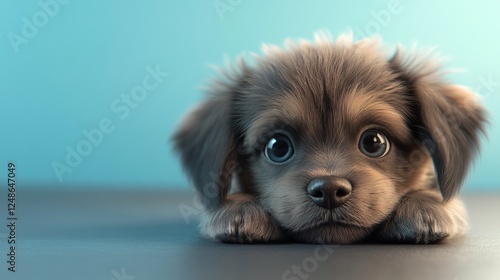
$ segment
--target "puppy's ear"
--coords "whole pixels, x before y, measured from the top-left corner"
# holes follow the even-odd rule
[[[480,143],[479,134],[485,132],[484,125],[486,121],[485,110],[479,104],[475,95],[466,88],[450,84],[442,80],[438,65],[429,58],[419,59],[415,56],[405,57],[399,49],[389,62],[400,75],[408,90],[410,105],[411,125],[418,137],[427,147],[433,160],[440,189],[445,202],[457,194],[464,180],[470,165],[475,156],[478,152]]]
[[[200,196],[202,203],[209,209],[215,208],[223,202],[229,190],[233,173],[238,170],[236,142],[233,126],[232,101],[242,83],[248,69],[242,60],[239,60],[238,70],[231,68],[226,71],[220,70],[223,77],[214,81],[209,88],[209,98],[187,115],[172,138],[175,148],[180,154],[183,166],[193,182]]]

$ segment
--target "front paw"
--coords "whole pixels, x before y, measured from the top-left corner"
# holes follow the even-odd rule
[[[216,210],[205,214],[201,224],[201,231],[204,236],[214,240],[230,243],[258,243],[274,241],[279,241],[283,239],[283,235],[276,223],[266,212],[261,205],[256,202],[253,196],[246,194],[235,194],[229,196],[222,206]]]
[[[441,242],[463,234],[467,227],[465,210],[462,203],[457,199],[453,199],[445,203],[442,202],[440,197],[432,193],[423,192],[410,194],[403,198],[400,204],[389,219],[381,225],[376,234],[377,239],[386,242],[426,244]]]

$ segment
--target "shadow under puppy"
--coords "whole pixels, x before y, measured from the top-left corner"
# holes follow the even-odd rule
[[[349,35],[342,35],[335,43],[325,35],[317,34],[315,42],[287,42],[285,49],[264,45],[264,56],[256,56],[254,65],[250,66],[241,59],[236,69],[222,71],[223,77],[214,81],[208,99],[186,117],[173,137],[176,147],[206,209],[201,225],[203,235],[215,240],[238,243],[267,242],[288,240],[300,242],[345,244],[369,239],[385,242],[431,243],[442,241],[463,234],[467,226],[465,209],[456,195],[479,146],[479,135],[483,130],[486,113],[467,89],[449,83],[442,78],[438,66],[430,56],[425,54],[405,54],[400,48],[389,60],[382,51],[377,40],[371,38],[354,43]]]

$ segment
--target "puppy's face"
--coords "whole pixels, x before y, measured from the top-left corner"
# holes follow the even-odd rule
[[[380,223],[386,219],[406,193],[424,188],[434,188],[442,193],[444,200],[453,197],[459,189],[471,161],[479,146],[478,136],[485,119],[483,110],[468,90],[444,82],[432,60],[406,56],[400,50],[389,60],[381,53],[378,44],[370,40],[354,43],[342,36],[337,42],[321,39],[315,44],[306,43],[294,44],[284,51],[274,47],[264,49],[265,56],[257,58],[255,65],[251,67],[242,62],[234,73],[225,72],[225,78],[216,80],[211,89],[212,96],[187,117],[174,137],[185,168],[191,177],[209,211],[217,211],[225,201],[231,187],[231,177],[237,174],[242,192],[254,194],[262,206],[288,235],[299,241],[329,243],[349,243],[366,237]]]
[[[422,181],[430,167],[430,158],[425,148],[419,145],[408,122],[411,111],[405,88],[394,71],[386,61],[352,51],[348,53],[326,53],[320,48],[312,48],[307,51],[296,52],[275,60],[267,61],[262,71],[253,75],[235,103],[237,123],[245,124],[240,132],[245,152],[243,156],[249,163],[248,167],[261,203],[291,235],[308,242],[346,243],[359,239],[389,215],[403,194],[422,185]],[[416,161],[407,162],[411,155],[420,158]]]

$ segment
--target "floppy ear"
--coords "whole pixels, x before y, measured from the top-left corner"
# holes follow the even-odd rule
[[[233,126],[232,101],[239,87],[247,69],[242,60],[239,60],[240,71],[229,69],[232,73],[222,71],[223,78],[214,81],[210,88],[210,97],[186,116],[172,138],[174,142],[175,149],[180,153],[182,163],[184,168],[192,180],[204,205],[209,209],[215,208],[223,202],[229,190],[233,173],[238,170],[236,142]]]
[[[412,104],[412,125],[419,138],[427,147],[433,160],[440,189],[445,202],[455,196],[458,192],[464,180],[471,163],[478,151],[480,143],[479,134],[484,132],[484,125],[486,121],[485,111],[478,102],[476,96],[466,88],[450,84],[443,80],[437,64],[429,58],[419,59],[415,56],[405,58],[399,49],[390,61],[390,62],[406,83]]]

